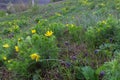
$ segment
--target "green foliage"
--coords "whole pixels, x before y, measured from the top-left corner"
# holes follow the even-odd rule
[[[116,40],[114,40],[118,46],[117,49],[119,49],[120,48],[119,43],[120,45],[120,36],[119,38],[120,34],[120,28],[118,27],[115,34],[114,39]],[[119,20],[119,22],[120,22],[120,21]]]
[[[108,60],[106,59],[111,59],[112,57],[116,55],[115,52],[117,49],[117,45],[115,44],[110,43],[106,43],[101,45],[100,45],[98,49],[97,48],[98,51],[96,53],[97,57],[103,59],[101,58]]]
[[[101,71],[104,71],[105,73],[104,78],[103,76],[103,80],[119,80],[120,79],[120,75],[119,70],[120,72],[120,67],[118,66],[120,66],[119,62],[119,58],[120,56],[118,54],[117,58],[111,61],[107,62],[101,66],[101,67],[97,69],[96,73],[99,74],[100,74]]]
[[[83,27],[74,25],[75,24],[68,24],[68,29],[71,41],[78,43],[82,43],[84,41],[85,37],[84,38],[85,34],[84,36],[84,31]]]
[[[60,23],[52,23],[50,24],[49,25],[49,29],[51,29],[54,33],[54,34],[57,38],[58,39],[62,37],[64,37],[65,33],[64,33],[66,29],[65,25]]]
[[[51,36],[50,38],[48,37],[46,37],[42,35],[34,34],[32,37],[32,45],[35,49],[36,50],[38,51],[41,56],[43,56],[44,59],[50,58],[54,58],[52,59],[59,57],[57,56],[58,52],[58,49],[56,45],[56,43],[55,39],[56,41],[55,36]]]
[[[84,79],[88,80],[98,80],[97,75],[96,75],[94,70],[89,66],[84,66],[86,67],[77,67],[76,70],[76,78],[79,80],[86,78]],[[83,78],[83,76],[84,76],[84,77]]]
[[[104,43],[108,43],[110,38],[114,38],[115,33],[116,35],[116,30],[118,29],[117,24],[118,26],[118,21],[115,19],[111,17],[106,20],[101,21],[95,26],[97,27],[89,27],[86,32],[86,39],[89,44],[88,45],[92,46],[97,47],[102,44]]]
[[[15,33],[16,34],[16,33],[20,33],[20,29],[23,28],[24,26],[27,26],[29,24],[27,22],[25,19],[18,20],[18,19],[17,20],[12,20],[12,21],[5,21],[0,23],[0,28],[2,28],[1,30],[1,34],[8,35],[11,34],[11,33],[14,34]],[[3,26],[4,26],[4,27]],[[3,27],[3,28],[2,27]]]
[[[120,77],[119,70],[120,72],[119,66],[119,62],[120,42],[120,21],[119,16],[120,10],[119,6],[120,2],[119,0],[80,0],[67,0],[59,2],[53,4],[51,3],[47,5],[42,5],[36,6],[31,9],[22,13],[11,14],[4,16],[0,18],[0,52],[0,78],[2,77],[3,80],[10,80],[9,76],[15,77],[11,80],[47,80],[47,79],[54,80],[119,80],[119,75]],[[22,6],[18,8],[23,11],[26,7]],[[16,9],[21,6],[16,4]]]
[[[82,69],[82,73],[84,76],[86,80],[97,80],[95,76],[95,72],[94,71],[91,67],[87,66],[82,68],[80,69]]]
[[[1,43],[1,45],[8,44],[9,46],[10,47],[5,47],[5,49],[2,45],[1,48],[1,54],[2,52],[0,60],[3,61],[5,61],[5,64],[8,69],[16,72],[20,74],[21,75],[27,75],[28,71],[27,68],[31,65],[28,65],[32,62],[36,63],[34,60],[33,62],[30,56],[30,55],[34,53],[38,53],[39,56],[40,54],[40,59],[57,59],[58,57],[58,48],[56,42],[56,37],[54,35],[48,36],[50,37],[45,36],[45,33],[42,34],[44,35],[40,35],[36,33],[32,34],[30,35],[32,36],[26,36],[26,38],[22,38],[22,37],[17,40],[12,41],[8,40],[5,40],[5,41]],[[48,62],[50,68],[50,64],[52,67],[53,63],[53,60],[51,64],[51,62]],[[15,46],[18,46],[18,52],[15,47]],[[42,65],[47,66],[45,61],[45,64]]]
[[[7,62],[5,62],[6,66],[8,69],[8,70],[13,71],[14,71],[19,75],[23,76],[29,73],[27,71],[28,64],[28,62],[29,64],[28,59],[22,60],[17,59],[16,61],[16,59],[12,60],[12,59]],[[25,63],[23,63],[24,60]],[[21,64],[22,64],[22,65],[21,66]]]
[[[6,12],[1,10],[0,13],[0,17],[2,17],[6,15]]]
[[[76,68],[76,72],[75,76],[77,80],[81,80],[85,78],[83,77],[84,75],[82,74],[82,70],[81,67],[76,67],[75,70]]]
[[[0,60],[3,60],[4,55],[6,57],[11,57],[10,54],[11,56],[14,51],[14,44],[15,46],[14,40],[11,40],[7,39],[3,41],[0,41],[1,42],[0,45],[1,45],[0,48],[1,50],[0,51],[2,58],[1,56]],[[6,47],[2,47],[6,44],[8,44],[9,47],[5,48]]]

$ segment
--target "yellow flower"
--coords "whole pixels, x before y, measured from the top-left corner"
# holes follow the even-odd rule
[[[34,53],[30,55],[30,56],[32,60],[36,60],[36,63],[38,61],[40,57],[37,53]]]
[[[51,31],[47,31],[45,34],[45,36],[50,37],[48,36],[52,36],[53,32]]]
[[[67,28],[69,25],[70,24],[66,24]]]
[[[14,25],[13,28],[15,29],[19,29],[19,26],[18,25]]]
[[[7,56],[6,58],[4,55],[3,60],[7,60]]]
[[[21,41],[21,38],[18,38],[18,41]]]
[[[15,46],[16,53],[17,52],[19,51],[19,47],[17,46]]]
[[[99,4],[102,6],[105,6],[105,4],[103,3]]]
[[[59,13],[54,13],[58,16],[63,16]]]
[[[103,20],[102,22],[103,24],[107,24],[107,22]]]
[[[76,25],[72,24],[66,24],[67,27],[74,27]]]
[[[12,59],[11,59],[6,62],[10,63],[12,62]]]
[[[72,19],[76,18],[74,17],[73,15]]]
[[[74,27],[74,24],[71,24],[71,27]]]
[[[97,31],[100,32],[102,30],[98,28]]]
[[[107,14],[110,16],[112,16],[112,14]]]
[[[8,64],[9,63],[12,61],[8,60]]]
[[[5,48],[9,48],[9,45],[8,44],[4,44],[3,47]]]
[[[32,34],[36,33],[36,30],[34,29],[30,31],[32,32]]]
[[[37,22],[40,24],[40,21]]]

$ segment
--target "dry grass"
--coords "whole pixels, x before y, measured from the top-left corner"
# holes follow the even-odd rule
[[[7,12],[10,13],[14,13],[24,11],[28,9],[29,7],[29,5],[27,4],[21,3],[17,3],[19,4],[8,4],[7,8]]]

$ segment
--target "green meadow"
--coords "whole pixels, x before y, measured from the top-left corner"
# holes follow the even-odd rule
[[[26,11],[8,14],[6,16],[6,12],[0,11],[0,80],[120,80],[120,0],[65,0],[63,1],[55,2],[44,5],[36,5],[26,10]]]

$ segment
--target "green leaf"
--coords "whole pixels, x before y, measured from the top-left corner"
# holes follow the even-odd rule
[[[94,71],[91,67],[87,66],[84,67],[80,69],[82,69],[82,73],[84,76],[86,80],[97,80],[95,76],[95,72]]]

